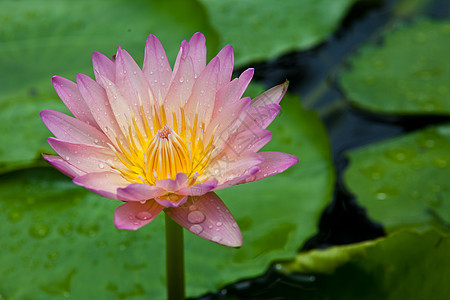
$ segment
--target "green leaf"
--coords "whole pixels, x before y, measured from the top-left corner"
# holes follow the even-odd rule
[[[163,299],[165,294],[164,233],[162,216],[138,231],[120,231],[113,226],[113,212],[120,202],[102,198],[75,185],[71,181],[50,168],[37,168],[22,172],[9,173],[0,178],[0,221],[3,225],[0,229],[0,246],[3,251],[0,257],[0,295],[8,299],[55,299],[63,296],[79,299]],[[185,235],[187,281],[188,295],[192,296],[215,290],[224,284],[246,277],[260,275],[273,260],[292,257],[296,249],[314,230],[321,210],[330,199],[334,182],[329,146],[325,128],[315,113],[303,110],[297,97],[286,96],[282,103],[282,112],[271,127],[273,138],[266,150],[284,151],[298,156],[301,162],[284,173],[257,182],[237,186],[220,191],[220,196],[232,212],[243,232],[244,244],[240,249],[227,248],[202,239],[187,231]]]
[[[205,6],[212,24],[220,35],[220,41],[222,45],[227,44],[233,45],[236,53],[236,62],[242,65],[250,62],[263,60],[275,57],[290,51],[307,49],[315,46],[324,41],[339,25],[341,20],[355,0],[337,0],[333,1],[323,0],[286,0],[282,1],[272,0],[262,2],[258,0],[200,0]]]
[[[323,250],[313,250],[297,254],[295,261],[284,265],[284,271],[293,272],[300,272],[313,275],[315,282],[310,286],[305,285],[299,291],[298,297],[308,299],[430,299],[448,299],[450,295],[450,289],[447,282],[450,275],[450,269],[446,266],[450,265],[450,236],[431,230],[421,233],[411,230],[404,230],[377,240],[350,245],[338,246]]]
[[[50,78],[55,74],[74,80],[77,73],[93,74],[92,69],[91,56],[93,51],[99,51],[111,57],[116,51],[118,45],[129,51],[138,62],[142,62],[146,38],[151,33],[157,35],[165,47],[169,59],[174,60],[182,40],[187,39],[196,31],[203,31],[206,35],[210,53],[217,53],[218,38],[206,22],[203,7],[193,0],[161,1],[86,0],[74,1],[47,0],[38,2],[29,0],[20,2],[14,1],[0,1],[0,68],[1,72],[0,89],[0,148],[0,173],[19,167],[30,165],[41,152],[50,150],[45,139],[49,132],[40,120],[39,113],[42,109],[55,109],[61,111],[66,109],[53,90]]]
[[[387,31],[383,37],[383,42],[380,46],[370,44],[362,47],[357,55],[350,60],[351,69],[344,72],[341,76],[340,81],[345,93],[351,102],[358,107],[378,113],[391,114],[437,114],[450,115],[450,63],[448,56],[450,49],[450,24],[449,20],[443,21],[422,20],[410,25],[405,25],[393,31]]]
[[[376,221],[382,222],[389,230],[406,226],[426,226],[431,224],[450,227],[450,124],[429,128],[403,136],[355,150],[349,153],[350,165],[345,174],[346,183],[351,192],[356,195],[359,203],[366,207],[370,217]]]

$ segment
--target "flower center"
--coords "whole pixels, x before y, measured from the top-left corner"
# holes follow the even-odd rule
[[[148,169],[153,171],[157,179],[170,178],[174,178],[176,174],[182,172],[188,174],[191,172],[189,163],[190,161],[189,152],[184,142],[169,126],[164,125],[157,133],[150,142],[146,152],[147,159],[146,163]]]
[[[197,111],[191,124],[185,116],[184,109],[181,105],[177,114],[172,111],[172,119],[168,122],[161,98],[157,104],[151,96],[151,110],[146,113],[141,102],[140,111],[142,123],[138,123],[138,119],[133,116],[127,128],[123,125],[125,138],[119,139],[116,132],[116,145],[109,145],[124,167],[119,167],[111,163],[107,164],[113,169],[119,172],[127,181],[154,185],[156,181],[169,178],[175,179],[177,173],[185,173],[189,179],[189,185],[207,180],[199,178],[210,162],[214,149],[214,131],[205,144],[205,124],[199,120]]]

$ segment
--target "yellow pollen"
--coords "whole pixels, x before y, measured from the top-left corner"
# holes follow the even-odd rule
[[[144,132],[140,130],[134,117],[128,127],[128,133],[125,139],[120,140],[116,138],[117,146],[109,145],[122,164],[122,168],[112,164],[108,164],[116,170],[128,181],[155,185],[155,181],[170,178],[175,180],[177,173],[185,173],[189,179],[189,184],[200,183],[197,179],[207,167],[212,157],[214,146],[214,131],[211,137],[205,142],[205,125],[196,111],[192,125],[185,116],[184,108],[180,105],[178,114],[172,112],[173,129],[168,125],[162,100],[157,102],[152,99],[150,112],[144,110],[141,102],[140,112],[143,122]]]

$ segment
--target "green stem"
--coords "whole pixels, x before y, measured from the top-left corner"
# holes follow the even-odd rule
[[[183,228],[175,222],[166,214],[165,218],[166,228],[166,266],[167,288],[167,292],[168,300],[184,300],[185,298],[184,262],[184,253],[183,232]]]

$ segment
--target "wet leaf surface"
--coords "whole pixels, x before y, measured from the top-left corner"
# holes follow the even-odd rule
[[[366,208],[370,217],[374,220],[382,223],[389,230],[393,230],[399,227],[410,226],[423,226],[434,225],[450,227],[450,125],[447,124],[428,128],[397,138],[375,144],[349,152],[350,164],[345,174],[346,183],[350,191],[356,195],[358,202]]]
[[[417,114],[435,114],[450,115],[450,63],[447,58],[450,50],[450,22],[445,20],[441,21],[435,21],[423,19],[412,24],[405,24],[394,30],[386,30],[382,36],[382,42],[378,45],[369,44],[359,49],[357,55],[350,59],[351,68],[341,75],[340,82],[348,99],[358,107],[377,113],[406,115]]]
[[[295,0],[279,1],[273,0],[261,2],[257,0],[233,0],[229,1],[213,0],[199,0],[205,7],[212,24],[219,34],[221,44],[232,44],[236,52],[236,60],[240,65],[275,57],[290,51],[311,48],[322,42],[334,32],[350,6],[356,1],[352,0],[337,0],[333,1],[321,0],[308,0],[299,1]]]
[[[303,288],[298,289],[297,297],[304,297],[308,299],[426,299],[433,295],[433,299],[447,299],[450,295],[450,290],[446,280],[450,274],[450,270],[447,266],[450,262],[448,254],[450,250],[450,237],[435,230],[420,232],[412,230],[403,230],[380,239],[351,245],[333,247],[325,250],[314,250],[298,254],[294,262],[285,266],[285,270],[299,272],[310,275],[310,282],[304,281],[295,283]]]

